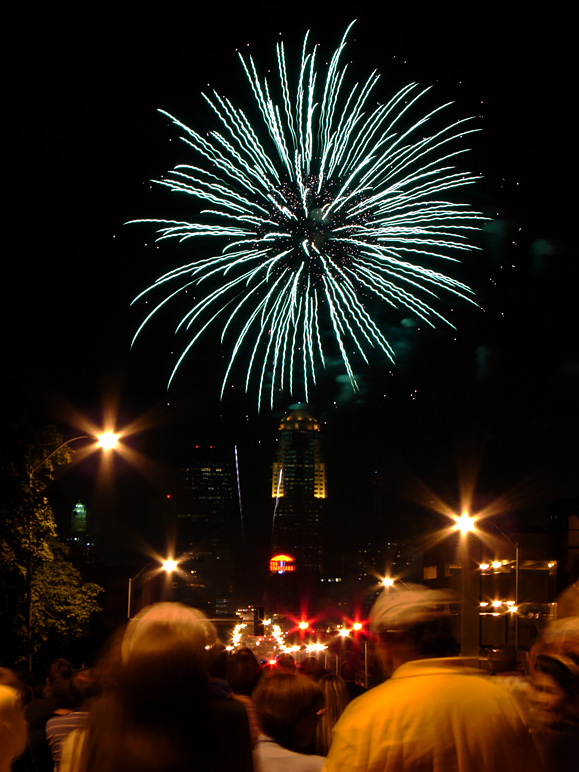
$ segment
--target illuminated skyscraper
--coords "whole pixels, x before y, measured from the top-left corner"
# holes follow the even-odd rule
[[[297,572],[319,575],[323,572],[324,552],[324,519],[326,492],[326,475],[322,452],[319,422],[304,408],[291,411],[280,423],[277,451],[272,474],[272,498],[274,502],[273,541],[273,555],[284,554],[294,558]]]
[[[93,534],[89,534],[87,509],[83,502],[79,500],[76,504],[71,513],[70,524],[66,537],[72,555],[79,565],[86,565],[94,559],[95,543]]]
[[[87,511],[85,505],[79,500],[73,509],[71,516],[71,531],[74,536],[79,534],[86,535],[87,529]]]

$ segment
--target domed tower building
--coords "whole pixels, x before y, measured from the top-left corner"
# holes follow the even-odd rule
[[[273,564],[272,572],[294,571],[298,574],[322,575],[324,563],[324,524],[326,489],[326,473],[322,450],[322,443],[319,423],[305,407],[292,411],[282,419],[278,429],[277,450],[272,472],[272,486],[271,493],[274,504],[272,535],[274,561],[277,556],[279,565]]]

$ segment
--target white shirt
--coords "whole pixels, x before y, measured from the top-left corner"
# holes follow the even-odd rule
[[[325,762],[325,757],[298,753],[284,748],[266,735],[261,734],[258,738],[257,744],[253,753],[255,772],[320,772]]]

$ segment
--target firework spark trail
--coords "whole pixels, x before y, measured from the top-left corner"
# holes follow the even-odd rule
[[[243,515],[241,494],[239,469],[238,456],[237,446],[235,444],[234,448],[235,462],[237,482],[238,496],[239,509],[240,515],[240,524],[241,526],[242,540],[245,545],[244,519]]]
[[[277,484],[274,508],[272,519],[272,523],[271,538],[273,542],[274,529],[275,527],[275,522],[279,501],[280,495],[279,497],[283,474],[283,468],[280,468]]]
[[[260,78],[254,59],[239,55],[259,111],[261,125],[217,92],[203,95],[220,126],[205,137],[162,110],[182,132],[182,139],[197,157],[199,165],[181,164],[158,183],[205,203],[196,222],[168,220],[137,220],[158,225],[158,240],[214,239],[217,244],[206,256],[164,274],[134,301],[153,291],[179,285],[160,300],[138,328],[135,339],[156,313],[182,292],[192,287],[201,293],[178,325],[192,333],[170,376],[169,385],[185,356],[208,327],[221,323],[221,342],[229,331],[234,340],[222,387],[222,395],[237,360],[248,350],[245,388],[248,392],[252,376],[257,374],[259,406],[268,387],[273,408],[274,393],[286,391],[307,401],[319,367],[326,367],[329,354],[339,353],[353,388],[357,388],[353,365],[359,358],[369,364],[372,350],[394,361],[394,352],[380,328],[380,319],[371,317],[369,301],[377,299],[400,312],[407,310],[432,326],[439,320],[453,326],[435,306],[441,290],[470,301],[471,289],[436,268],[437,261],[457,262],[461,254],[476,249],[468,239],[486,217],[463,204],[445,200],[445,194],[480,179],[452,165],[466,149],[455,145],[473,131],[467,118],[429,129],[447,105],[441,105],[415,120],[409,117],[428,89],[409,83],[385,104],[368,103],[379,77],[374,71],[364,84],[345,85],[347,65],[339,66],[350,25],[324,73],[316,65],[316,46],[311,49],[305,36],[296,85],[292,88],[283,42],[276,46],[281,99],[277,103],[267,78]]]

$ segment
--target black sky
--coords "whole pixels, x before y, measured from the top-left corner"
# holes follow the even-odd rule
[[[274,46],[281,31],[288,50],[298,52],[306,29],[330,53],[355,12],[336,11],[331,4],[252,5],[233,11],[221,6],[186,11],[158,6],[153,14],[99,10],[85,19],[53,11],[15,24],[11,49],[9,176],[5,187],[16,211],[4,232],[16,237],[4,264],[3,299],[5,376],[12,399],[34,406],[73,435],[70,406],[98,420],[104,404],[115,396],[121,425],[149,412],[157,423],[131,441],[143,453],[170,464],[179,460],[190,444],[213,442],[228,450],[239,445],[248,518],[259,528],[270,517],[267,487],[275,423],[291,400],[280,401],[273,417],[267,408],[258,415],[254,395],[245,398],[240,384],[220,404],[218,395],[225,352],[208,344],[190,358],[168,394],[165,386],[172,367],[172,329],[166,324],[149,330],[132,352],[129,345],[143,312],[128,307],[132,299],[159,275],[183,261],[183,252],[173,245],[158,249],[150,229],[122,224],[137,217],[171,216],[184,203],[149,182],[184,158],[176,133],[155,109],[163,108],[202,130],[212,122],[199,94],[208,84],[242,104],[252,99],[234,51],[248,48],[263,67],[275,65]],[[460,270],[476,292],[480,308],[464,305],[454,311],[458,332],[419,330],[390,321],[399,363],[362,372],[362,391],[355,397],[332,375],[311,401],[312,410],[326,425],[332,515],[341,528],[369,507],[373,478],[381,474],[387,491],[394,491],[406,470],[448,495],[456,487],[458,465],[478,454],[481,460],[480,496],[495,496],[530,476],[534,492],[526,506],[541,509],[559,497],[577,496],[577,386],[579,382],[575,288],[578,275],[572,229],[574,206],[570,26],[566,19],[498,11],[498,6],[423,14],[386,5],[378,13],[361,8],[346,54],[358,79],[377,67],[382,74],[378,91],[386,97],[411,79],[435,86],[433,101],[455,100],[455,116],[476,115],[483,131],[474,137],[468,167],[484,175],[484,181],[468,193],[474,205],[495,218],[478,242],[485,248]],[[117,513],[136,535],[140,522],[130,501],[154,513],[167,480],[162,470],[142,478],[123,468],[117,481]],[[67,477],[72,490],[87,485],[88,472]]]

